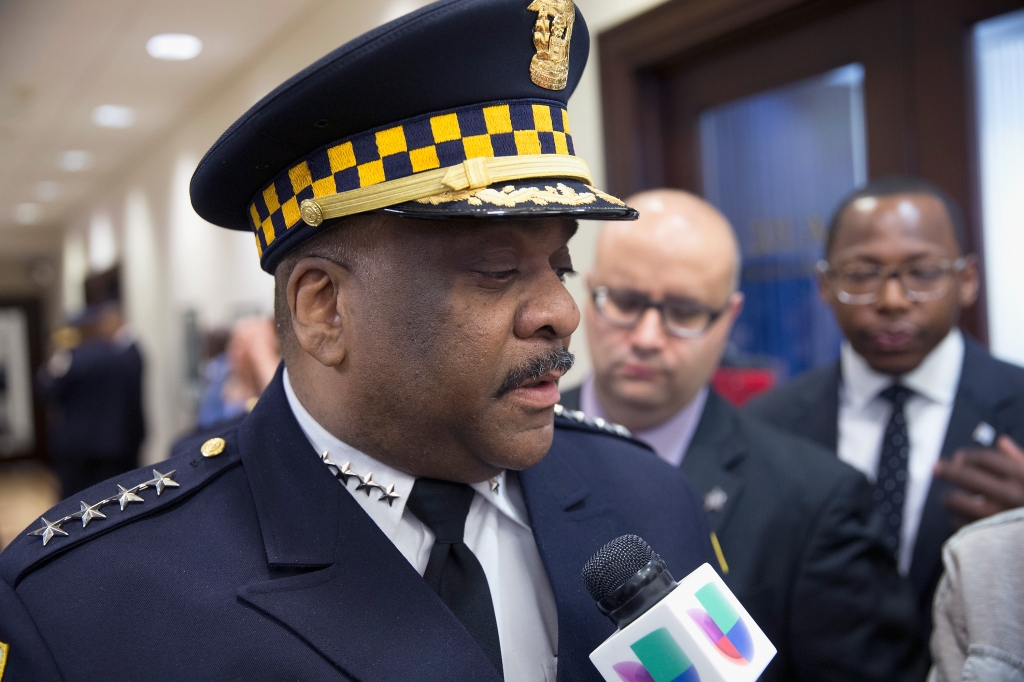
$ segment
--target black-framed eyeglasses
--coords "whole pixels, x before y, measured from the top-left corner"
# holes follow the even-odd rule
[[[683,338],[695,338],[703,335],[714,322],[725,312],[726,308],[716,309],[688,299],[669,297],[660,302],[654,302],[644,293],[626,289],[620,289],[601,286],[592,289],[592,297],[597,313],[601,318],[614,326],[626,329],[632,329],[637,325],[648,309],[658,310],[666,334]]]
[[[830,283],[838,299],[844,303],[854,305],[872,304],[881,299],[883,287],[892,278],[897,278],[907,299],[916,302],[926,302],[941,299],[952,291],[952,276],[963,271],[968,262],[967,256],[954,259],[925,259],[892,267],[869,263],[853,263],[834,268],[825,260],[818,261],[816,268]]]

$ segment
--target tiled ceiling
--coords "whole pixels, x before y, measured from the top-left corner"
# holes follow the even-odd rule
[[[173,124],[198,99],[250,59],[272,36],[317,0],[0,0],[0,237],[14,225],[18,205],[31,202],[39,207],[36,223],[40,229],[59,224],[76,204],[97,190],[103,178]],[[203,53],[190,61],[162,61],[148,56],[145,46],[149,37],[163,33],[188,33],[203,40]],[[133,107],[138,117],[133,127],[122,129],[100,128],[91,121],[94,108],[105,103]],[[58,159],[68,150],[90,151],[96,163],[89,171],[73,173],[62,169]]]

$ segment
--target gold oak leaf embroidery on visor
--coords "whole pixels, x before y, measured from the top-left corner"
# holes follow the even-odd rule
[[[599,198],[617,205],[624,205],[620,200],[587,185],[591,192],[579,192],[559,182],[555,187],[517,187],[510,185],[498,190],[492,188],[474,189],[447,192],[416,200],[419,203],[435,205],[460,201],[464,201],[473,206],[481,206],[487,204],[511,208],[527,202],[542,206],[553,204],[573,206],[592,204]]]

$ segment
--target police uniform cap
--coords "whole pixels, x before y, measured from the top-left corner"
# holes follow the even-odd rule
[[[203,157],[192,179],[190,190],[194,208],[205,220],[230,229],[255,231],[262,267],[270,273],[288,251],[317,232],[316,221],[309,219],[324,195],[360,190],[379,205],[390,180],[423,175],[424,169],[444,170],[479,157],[549,156],[571,169],[581,163],[574,153],[565,107],[582,74],[589,51],[589,35],[582,14],[570,0],[441,0],[386,24],[334,50],[275,89],[236,121]],[[502,177],[487,186],[487,201],[454,193],[440,198],[399,201],[370,209],[426,218],[565,215],[603,219],[634,219],[637,212],[589,184],[581,173],[555,173],[543,178],[536,171],[526,179]],[[533,35],[546,11],[548,20],[567,7],[574,12],[563,87],[538,86],[531,64],[540,51]],[[467,162],[465,172],[472,175],[475,169]]]

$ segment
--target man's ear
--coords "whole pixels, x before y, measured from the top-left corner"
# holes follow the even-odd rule
[[[967,255],[965,268],[960,272],[960,284],[958,293],[960,308],[967,308],[973,305],[976,301],[978,296],[980,284],[980,276],[977,257],[973,255]]]
[[[329,367],[337,366],[345,359],[346,351],[344,329],[346,317],[346,300],[351,280],[350,273],[344,266],[323,258],[310,257],[300,260],[294,267],[287,284],[287,298],[291,313],[292,329],[299,345],[305,352],[323,365]]]
[[[739,317],[742,312],[744,306],[745,298],[744,294],[740,291],[735,291],[730,297],[728,304],[728,308],[730,317],[734,321]]]
[[[828,305],[834,308],[837,302],[833,288],[826,275],[819,271],[817,274],[817,283],[819,295],[822,301]]]

